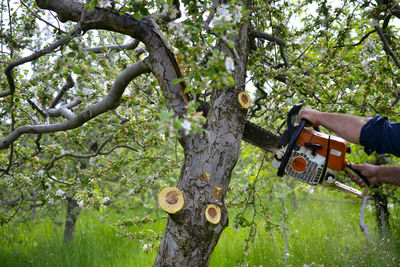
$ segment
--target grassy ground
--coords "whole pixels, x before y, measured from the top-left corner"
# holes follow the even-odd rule
[[[344,201],[340,194],[323,191],[299,200],[295,209],[290,203],[285,203],[288,210],[287,225],[287,266],[400,266],[400,209],[391,210],[392,235],[384,239],[378,237],[373,211],[367,212],[366,222],[371,233],[371,242],[367,243],[358,226],[361,203]],[[107,221],[114,221],[120,216],[108,210],[104,211],[84,211],[79,219],[73,244],[66,246],[62,243],[63,225],[54,223],[48,218],[22,223],[18,225],[12,224],[0,228],[0,266],[152,266],[156,253],[156,248],[144,254],[142,244],[135,239],[129,240],[121,235],[112,227],[101,219],[105,217]],[[255,241],[251,242],[244,253],[249,228],[236,231],[230,226],[224,231],[211,259],[210,266],[284,266],[285,262],[284,238],[281,230],[266,231],[264,224],[261,220],[257,226]],[[142,227],[130,228],[133,232],[146,227],[157,233],[162,233],[165,223],[164,219]],[[282,206],[275,200],[271,208],[272,220],[281,224],[282,214]],[[236,210],[231,210],[229,214],[234,214]]]

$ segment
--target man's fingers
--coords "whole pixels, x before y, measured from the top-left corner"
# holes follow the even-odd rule
[[[357,176],[352,176],[351,179],[353,182],[361,187],[366,187],[366,185],[364,181],[360,178]]]

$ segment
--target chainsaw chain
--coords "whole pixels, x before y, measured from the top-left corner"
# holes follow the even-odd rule
[[[249,122],[251,121],[246,121],[245,123],[243,135],[242,139],[245,141],[262,149],[269,152],[273,152],[276,148],[278,144],[279,138],[279,136],[278,136],[256,124]]]

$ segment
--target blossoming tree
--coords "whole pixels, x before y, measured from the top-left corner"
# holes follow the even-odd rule
[[[1,186],[20,188],[30,179],[36,181],[36,191],[43,193],[54,180],[81,192],[74,195],[75,202],[91,204],[91,197],[84,197],[87,187],[95,181],[93,174],[104,177],[114,175],[120,166],[132,163],[132,159],[123,161],[127,154],[116,154],[115,158],[122,158],[116,169],[113,162],[100,162],[101,169],[91,165],[90,158],[108,154],[117,149],[126,149],[138,154],[146,152],[136,133],[140,130],[149,129],[141,134],[142,138],[161,141],[156,132],[161,130],[168,136],[176,136],[184,151],[184,158],[176,186],[162,190],[160,204],[170,214],[155,262],[155,266],[206,266],[222,232],[228,225],[228,214],[224,199],[229,187],[232,171],[238,159],[245,122],[249,113],[253,118],[262,117],[265,124],[272,129],[278,128],[286,111],[294,101],[306,100],[309,104],[319,108],[368,114],[371,106],[377,111],[391,106],[389,112],[395,113],[400,95],[397,91],[399,62],[394,49],[399,45],[395,35],[397,28],[389,23],[400,15],[400,6],[394,1],[358,2],[332,3],[325,1],[240,1],[112,1],[38,0],[4,4],[1,18],[7,25],[6,29],[1,22],[1,57],[3,61],[0,97],[0,140]],[[52,173],[55,163],[70,157],[82,160],[68,165],[68,177],[77,174],[77,169],[87,170],[89,165],[96,170],[72,180],[58,180]],[[240,98],[247,87],[256,100],[251,108]],[[90,152],[75,154],[66,151],[70,144]],[[63,197],[66,192],[53,186],[54,197]],[[28,171],[40,163],[46,167],[34,174]],[[105,194],[98,202],[106,204],[114,200]],[[126,145],[130,137],[135,139],[137,147]],[[58,174],[67,172],[61,167]],[[367,46],[362,45],[367,38],[369,42]],[[116,135],[107,138],[111,131]],[[86,129],[83,136],[79,129]],[[129,92],[131,83],[135,89]],[[124,124],[128,119],[134,123]]]

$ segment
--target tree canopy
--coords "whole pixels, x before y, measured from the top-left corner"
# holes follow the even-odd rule
[[[175,184],[183,193],[185,204],[181,213],[170,215],[156,264],[188,264],[195,261],[206,265],[221,232],[229,221],[224,201],[239,154],[245,121],[252,121],[273,134],[280,133],[287,112],[294,103],[303,102],[310,108],[368,116],[380,113],[398,121],[400,93],[399,29],[400,5],[395,1],[217,1],[137,1],[63,0],[1,1],[0,34],[0,89],[0,200],[3,204],[0,222],[7,223],[24,204],[45,205],[58,198],[72,197],[80,206],[97,207],[125,197],[135,195],[149,188]],[[209,205],[217,206],[223,216],[217,224],[209,224],[202,214]],[[251,95],[252,105],[247,109],[240,106],[237,96],[245,90]]]

